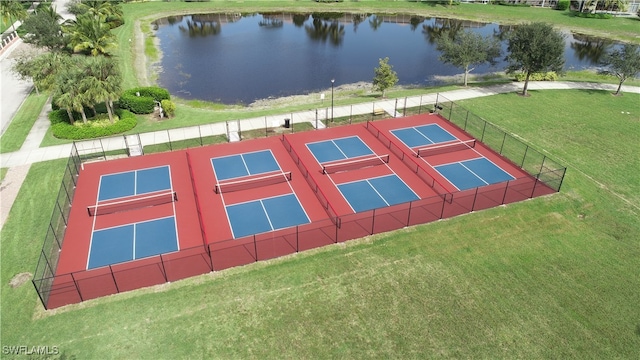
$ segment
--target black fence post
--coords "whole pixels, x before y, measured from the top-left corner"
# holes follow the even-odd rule
[[[477,201],[478,191],[479,187],[476,187],[473,201],[472,203],[471,212],[473,212],[475,207],[476,199]]]
[[[115,287],[116,287],[117,293],[120,293],[119,287],[118,287],[116,278],[115,277],[113,270],[111,265],[109,265],[110,274],[111,274]]]
[[[510,183],[511,183],[511,180],[508,180],[506,185],[505,190],[501,204],[505,204],[506,198]]]
[[[503,139],[500,149],[499,153],[502,155],[503,150],[506,139],[507,133],[505,132],[503,132]]]
[[[33,279],[31,281],[34,286],[35,289],[42,304],[46,311],[47,309],[48,311],[47,305],[43,297]]]
[[[529,146],[527,145],[526,144],[525,152],[524,152],[522,160],[520,164],[520,167],[523,168],[526,157],[528,150]]]
[[[411,215],[412,205],[414,201],[410,201],[409,204],[408,214],[407,219],[406,226],[409,226],[410,222]]]
[[[73,273],[70,273],[70,275],[71,277],[77,292],[79,297],[80,297],[81,302],[84,301],[80,290],[76,280],[75,281],[75,276],[74,278]]]
[[[256,262],[258,261],[259,255],[258,257],[257,246],[256,237],[257,236],[253,235],[254,250],[255,254]]]
[[[375,234],[374,233],[375,223],[376,209],[374,209],[372,215],[372,220],[371,235]]]
[[[162,268],[161,272],[162,272],[164,279],[165,277],[165,282],[168,282],[168,278],[166,273],[166,269],[164,265],[164,260],[162,256],[162,254],[158,255],[160,256],[161,268]]]

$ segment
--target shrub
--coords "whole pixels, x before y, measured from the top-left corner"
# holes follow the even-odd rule
[[[174,116],[176,107],[174,103],[170,100],[166,100],[166,99],[161,101],[161,107],[168,117]]]
[[[530,4],[526,3],[518,3],[510,1],[498,1],[497,4],[500,5],[506,6],[521,7],[530,7]]]
[[[570,6],[570,0],[559,0],[557,4],[556,5],[555,9],[563,11],[568,9]]]
[[[136,87],[138,88],[127,89],[122,95],[119,101],[119,104],[121,108],[127,109],[136,114],[148,114],[153,112],[156,102],[160,102],[163,100],[170,100],[170,95],[167,89],[156,87]]]
[[[552,71],[551,72],[541,73],[532,73],[529,80],[532,81],[554,81],[558,79],[558,76],[556,72]],[[527,78],[525,73],[519,73],[515,75],[515,77],[517,81],[523,81]]]
[[[50,112],[50,119],[52,123],[51,129],[56,138],[78,140],[102,137],[122,133],[131,129],[137,125],[137,119],[134,114],[126,110],[116,110],[116,114],[117,118],[115,123],[111,124],[107,114],[100,114],[95,118],[91,120],[86,124],[81,122],[77,122],[72,126],[68,121],[68,117],[65,110],[59,110]],[[61,114],[65,116],[57,115],[51,115],[55,113]],[[65,119],[60,121],[61,117]],[[56,122],[54,125],[54,119]]]
[[[60,123],[69,123],[69,120],[68,115],[65,109],[56,109],[51,111],[48,115],[51,125],[54,125]]]
[[[135,93],[133,94],[126,92],[121,95],[119,102],[119,107],[125,109],[129,110],[136,114],[148,114],[154,112],[155,102],[154,98],[145,96],[137,96]]]
[[[573,16],[584,18],[593,19],[610,19],[614,17],[610,14],[604,13],[590,13],[576,12],[572,12]]]

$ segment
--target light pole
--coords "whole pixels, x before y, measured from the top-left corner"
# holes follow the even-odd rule
[[[331,123],[333,123],[334,119],[334,85],[335,79],[332,78],[331,81]]]

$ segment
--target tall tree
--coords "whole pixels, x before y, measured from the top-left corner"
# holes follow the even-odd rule
[[[15,0],[0,1],[0,13],[4,22],[11,23],[13,31],[15,31],[15,21],[24,20],[28,15],[27,11],[23,7],[22,3]]]
[[[84,90],[78,85],[84,76],[82,68],[78,66],[78,62],[71,65],[63,69],[57,74],[55,83],[53,89],[53,96],[55,99],[57,105],[66,109],[71,124],[74,124],[73,111],[79,112],[81,114],[83,122],[87,122],[86,114],[84,110],[84,106],[87,105],[87,97]],[[78,61],[83,58],[77,58],[74,60]]]
[[[49,6],[39,11],[33,13],[24,20],[22,27],[27,33],[23,38],[24,42],[53,51],[60,51],[67,46],[67,42],[63,35],[61,26],[59,22],[61,19],[60,15],[55,12],[55,8]]]
[[[496,65],[496,58],[500,56],[501,50],[499,41],[491,36],[484,37],[480,34],[478,34],[468,31],[463,30],[458,32],[454,38],[445,33],[437,39],[437,49],[442,52],[440,57],[440,61],[453,65],[456,67],[464,69],[464,86],[467,86],[469,73],[474,70],[476,66],[488,63],[492,65]]]
[[[84,72],[86,76],[81,82],[81,86],[85,91],[94,104],[104,102],[109,116],[110,122],[114,123],[114,116],[113,101],[117,100],[121,94],[121,77],[118,65],[115,59],[99,56],[87,59],[86,66]]]
[[[82,0],[70,7],[71,12],[77,16],[82,16],[86,14],[98,18],[101,22],[106,23],[113,29],[123,23],[123,15],[122,8],[119,3],[119,1],[107,0]]]
[[[629,44],[625,44],[621,49],[617,49],[607,53],[603,58],[601,64],[609,68],[603,72],[615,75],[619,80],[619,85],[614,95],[620,95],[622,84],[629,78],[635,77],[640,71],[640,46]]]
[[[510,35],[508,41],[508,56],[504,59],[508,61],[507,72],[523,71],[526,75],[522,95],[526,96],[530,77],[532,73],[552,71],[561,72],[564,65],[564,38],[562,34],[554,29],[551,25],[544,23],[530,23],[516,28]]]
[[[375,74],[373,80],[373,86],[375,90],[382,92],[382,97],[386,96],[385,95],[385,91],[389,88],[393,87],[398,81],[397,73],[393,69],[391,65],[388,64],[390,58],[386,57],[383,59],[379,59],[379,66],[373,70]]]
[[[108,25],[103,22],[98,18],[85,14],[74,20],[69,21],[63,29],[70,37],[70,44],[75,52],[89,52],[92,56],[103,55],[109,55],[110,51],[116,46],[116,41],[115,36],[111,31]]]
[[[38,54],[31,52],[26,52],[17,57],[12,69],[19,76],[23,79],[30,79],[33,81],[36,91],[48,91],[53,89],[57,75],[61,70],[70,66],[71,61],[71,57],[65,53],[53,52],[49,52]]]

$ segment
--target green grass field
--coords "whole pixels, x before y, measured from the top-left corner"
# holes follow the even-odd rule
[[[62,353],[58,358],[97,359],[260,358],[599,358],[637,359],[640,355],[640,279],[638,272],[640,227],[638,201],[637,154],[637,125],[640,120],[639,95],[612,96],[606,91],[535,91],[528,99],[510,93],[465,101],[465,106],[570,166],[561,192],[553,195],[268,261],[74,305],[52,311],[43,310],[31,283],[14,288],[7,284],[15,274],[33,271],[49,218],[49,210],[39,204],[53,204],[66,160],[34,164],[12,210],[8,223],[2,228],[1,277],[2,346],[57,346]]]
[[[19,150],[24,142],[29,132],[32,128],[48,98],[48,94],[43,93],[37,94],[32,91],[27,97],[18,110],[5,132],[0,138],[0,153],[5,153]]]

